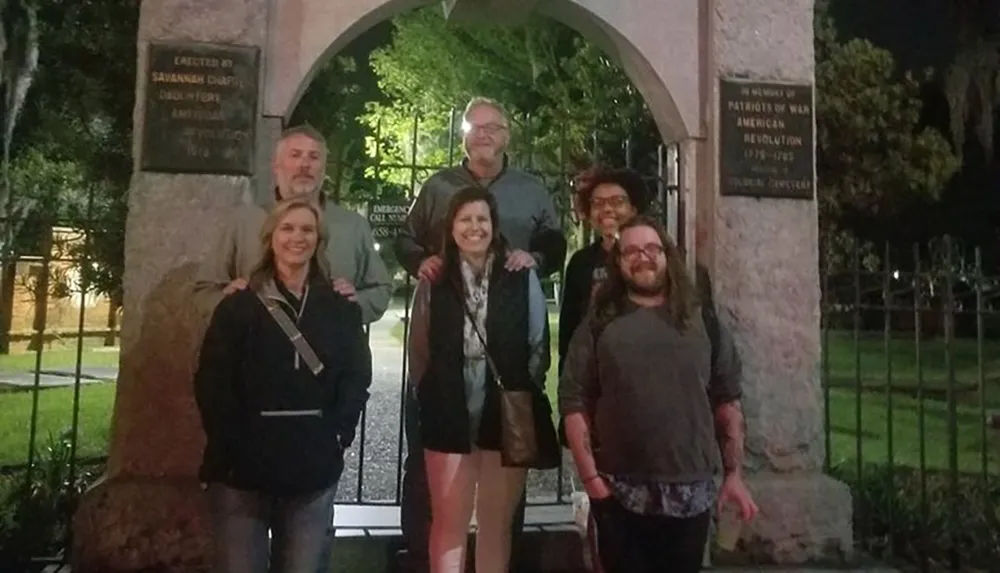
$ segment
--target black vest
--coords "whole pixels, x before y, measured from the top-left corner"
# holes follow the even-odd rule
[[[421,434],[424,447],[436,451],[463,453],[471,452],[469,416],[465,396],[463,339],[465,318],[464,301],[454,284],[447,277],[431,288],[429,329],[430,351],[429,367],[418,387],[420,407]],[[533,385],[529,372],[529,348],[528,339],[529,323],[528,284],[529,272],[525,270],[513,272],[505,270],[503,258],[498,257],[491,272],[486,319],[487,350],[495,363],[506,389],[531,389]],[[485,449],[498,449],[500,439],[499,402],[493,373],[487,368],[486,384],[487,390],[477,445]]]

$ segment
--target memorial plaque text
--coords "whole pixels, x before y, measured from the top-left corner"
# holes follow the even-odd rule
[[[739,81],[722,79],[720,85],[720,177],[721,195],[740,195],[762,197],[813,199],[815,194],[813,86]]]
[[[259,49],[255,47],[225,46],[199,44],[153,43],[149,45],[149,60],[141,168],[148,171],[249,175],[253,173],[255,126],[257,109]]]

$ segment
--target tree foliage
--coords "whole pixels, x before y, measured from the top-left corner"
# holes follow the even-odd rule
[[[844,231],[851,230],[861,239],[889,240],[890,221],[915,202],[937,200],[949,179],[959,167],[959,162],[945,137],[932,127],[920,127],[921,108],[920,83],[909,74],[900,74],[891,53],[859,38],[840,44],[820,5],[816,21],[817,163],[821,236],[829,243],[845,241]]]
[[[972,127],[978,142],[986,152],[986,157],[993,158],[995,113],[996,106],[1000,97],[1000,29],[997,18],[1000,13],[1000,0],[955,0],[954,5],[958,20],[955,55],[944,76],[944,89],[951,113],[950,124],[952,139],[960,152],[966,140],[967,125]]]
[[[77,258],[83,288],[110,296],[113,310],[120,304],[124,266],[124,230],[127,207],[126,197],[131,170],[131,135],[139,3],[128,0],[0,0],[0,14],[3,18],[0,40],[4,94],[3,186],[0,190],[0,214],[5,215],[0,230],[0,251],[5,255],[52,253],[52,227],[67,225],[83,232],[60,252],[60,256]],[[4,267],[0,314],[0,351],[7,351],[15,277],[12,258],[7,258]]]
[[[292,116],[291,124],[310,123],[326,136],[328,150],[327,179],[326,183],[327,193],[336,201],[356,202],[368,199],[371,194],[366,188],[364,178],[359,176],[359,165],[363,163],[365,152],[364,146],[367,133],[366,127],[360,120],[369,101],[380,98],[377,81],[367,59],[367,53],[355,46],[350,51],[339,54],[327,63],[314,78]]]
[[[659,138],[641,96],[615,61],[572,29],[536,15],[520,26],[465,26],[446,22],[438,10],[423,9],[395,19],[392,44],[376,51],[371,60],[389,102],[370,106],[366,121],[379,135],[380,148],[397,160],[409,164],[415,146],[417,163],[422,165],[443,163],[456,154],[447,144],[457,140],[451,110],[460,110],[471,97],[482,95],[496,99],[506,105],[512,117],[512,153],[518,163],[543,171],[559,171],[572,162],[583,162],[595,155],[618,155],[612,161],[623,162],[622,142],[631,136],[636,158],[645,157],[651,162]],[[413,134],[413,116],[418,116],[423,128],[415,141]],[[370,141],[370,153],[374,153],[374,141]]]
[[[14,200],[10,175],[11,153],[15,131],[38,67],[39,51],[39,20],[37,3],[32,0],[0,0],[0,72],[0,85],[3,95],[2,169],[3,179],[0,189],[0,214],[4,221],[0,228],[0,253],[9,254],[21,218],[31,212],[35,206],[28,199]]]
[[[81,267],[89,288],[120,301],[122,276],[124,271],[124,229],[127,210],[127,191],[132,169],[131,140],[136,62],[136,39],[139,9],[138,3],[125,0],[39,0],[40,57],[31,96],[26,102],[13,147],[15,154],[40,154],[55,165],[74,161],[84,180],[79,188],[59,188],[40,209],[49,219],[88,230],[88,241],[76,249],[75,256],[86,257],[91,263]]]

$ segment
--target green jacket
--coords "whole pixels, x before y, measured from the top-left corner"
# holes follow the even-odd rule
[[[388,307],[392,292],[392,281],[384,263],[376,251],[371,229],[364,217],[330,202],[324,204],[324,222],[328,230],[326,257],[330,265],[331,278],[343,278],[355,285],[364,323],[378,321]],[[194,287],[196,303],[205,313],[211,312],[221,299],[223,288],[238,277],[247,279],[260,258],[260,232],[267,215],[265,208],[255,204],[240,206],[226,225],[214,249],[207,255],[196,276]]]

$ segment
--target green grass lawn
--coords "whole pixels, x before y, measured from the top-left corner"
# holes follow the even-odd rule
[[[831,459],[834,464],[851,463],[857,456],[857,406],[861,412],[861,458],[866,462],[886,462],[889,448],[888,399],[885,394],[886,362],[882,334],[869,333],[862,336],[857,350],[851,332],[831,332],[829,336],[830,408]],[[920,402],[914,397],[917,380],[916,347],[911,339],[897,338],[890,345],[893,372],[892,417],[893,462],[901,466],[918,467],[920,462]],[[956,411],[956,450],[961,471],[979,472],[983,447],[983,421],[978,391],[979,378],[976,341],[957,340],[952,347],[957,382],[970,389],[961,395]],[[921,349],[925,392],[923,423],[926,466],[946,470],[949,460],[949,441],[947,405],[940,390],[946,387],[947,371],[944,365],[944,342],[936,340],[924,342]],[[97,384],[80,387],[80,456],[98,455],[106,451],[114,394],[114,384]],[[0,391],[0,465],[23,463],[26,458],[32,397],[27,391]],[[46,389],[39,393],[39,427],[37,444],[43,447],[49,433],[56,434],[71,425],[73,388]],[[986,410],[1000,408],[1000,344],[994,341],[983,346]],[[71,369],[75,363],[75,348],[54,348],[44,353],[46,368]],[[1000,433],[988,429],[985,444],[990,472],[1000,473]],[[98,347],[85,347],[85,365],[110,366],[117,362],[117,353],[103,351]],[[34,366],[23,353],[0,357],[0,371]],[[553,359],[547,388],[554,401],[556,389],[556,313],[549,315],[553,333]],[[856,356],[860,356],[860,378],[865,391],[855,391]],[[392,336],[402,342],[402,323],[393,327]]]
[[[30,433],[33,392],[29,389],[4,388],[0,385],[0,466],[26,463]],[[78,456],[85,457],[103,455],[106,451],[114,397],[115,385],[110,383],[82,385],[80,391],[78,435]],[[38,413],[35,444],[37,449],[46,448],[50,435],[55,436],[72,427],[74,391],[72,387],[43,389],[38,394]],[[42,350],[41,371],[75,372],[77,363],[77,348],[76,339],[46,343]],[[102,338],[86,338],[82,349],[81,364],[84,369],[91,367],[113,368],[118,366],[119,354],[117,348],[104,348]],[[0,373],[29,373],[35,370],[37,357],[35,351],[29,351],[25,342],[13,346],[9,355],[0,355]]]
[[[114,383],[95,383],[81,386],[80,391],[77,453],[79,457],[90,457],[104,455],[107,449],[115,391]],[[0,466],[23,464],[27,459],[33,396],[32,391],[1,391],[0,396]],[[55,437],[72,426],[74,403],[74,387],[43,389],[38,394],[38,411],[36,441],[36,451],[48,445],[49,435]]]
[[[41,356],[42,360],[41,365],[43,371],[57,370],[73,372],[76,366],[78,349],[76,339],[68,339],[45,344],[42,349]],[[116,348],[104,347],[100,338],[85,338],[83,344],[81,364],[85,367],[114,367],[118,365],[119,354]],[[13,345],[10,354],[0,356],[0,372],[31,372],[35,370],[37,355],[36,351],[29,351],[24,343]]]
[[[898,393],[916,393],[922,375],[924,392],[939,397],[947,388],[949,379],[946,358],[947,354],[945,341],[941,338],[921,341],[919,348],[920,360],[917,360],[918,346],[912,336],[897,335],[890,340],[887,354],[883,333],[862,332],[856,344],[853,332],[832,331],[827,334],[828,358],[822,365],[823,370],[828,369],[830,386],[854,388],[859,380],[863,388],[873,389],[884,388],[891,370],[891,385]],[[979,356],[982,357],[982,381],[987,406],[1000,406],[1000,340],[984,341],[980,354],[976,340],[958,339],[951,344],[951,355],[954,372],[955,387],[960,390],[960,401],[967,404],[979,404],[980,370]]]
[[[858,457],[857,438],[859,434],[856,418],[859,403],[861,415],[861,458],[863,462],[886,463],[889,458],[889,410],[886,396],[878,394],[862,394],[859,401],[857,393],[851,390],[831,389],[830,397],[831,464],[854,464]],[[925,467],[944,470],[949,468],[950,439],[947,402],[925,398],[921,417],[919,400],[904,396],[893,396],[891,405],[892,421],[892,460],[895,465],[920,468],[921,426],[924,434]],[[956,409],[955,449],[959,470],[963,472],[976,473],[981,471],[982,451],[987,452],[987,470],[994,474],[1000,474],[1000,432],[987,428],[984,436],[984,420],[978,407],[958,405]]]

